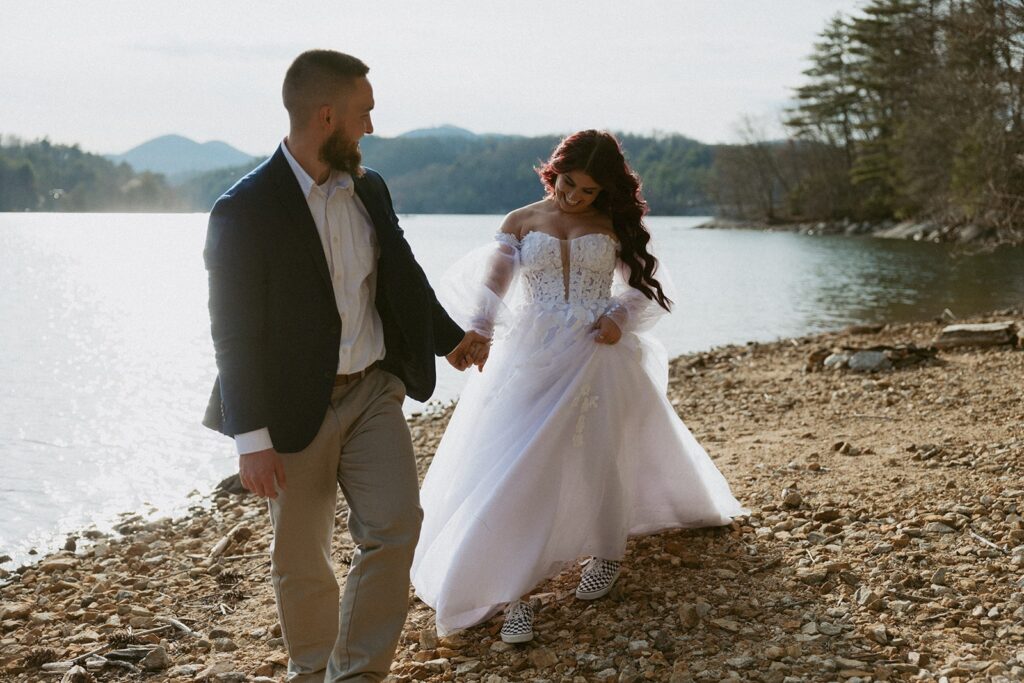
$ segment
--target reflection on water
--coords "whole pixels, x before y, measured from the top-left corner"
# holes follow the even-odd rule
[[[0,552],[23,562],[30,547],[49,548],[66,534],[92,524],[108,529],[118,512],[133,511],[163,515],[185,511],[190,490],[205,491],[237,466],[230,442],[198,425],[214,372],[206,309],[206,280],[201,258],[206,215],[0,214],[0,458],[6,475],[0,483]],[[945,307],[960,315],[1024,303],[1024,249],[973,255],[942,245],[776,233],[692,230],[699,218],[651,218],[657,253],[670,271],[678,289],[676,312],[656,329],[672,355],[725,343],[798,335],[855,322],[917,319],[939,315]],[[437,279],[454,257],[490,240],[501,219],[495,216],[404,216],[406,234],[431,279]],[[441,362],[437,397],[445,400],[455,397],[464,378]]]

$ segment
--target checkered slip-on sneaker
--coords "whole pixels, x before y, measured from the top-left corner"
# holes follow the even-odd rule
[[[605,560],[594,556],[584,567],[576,592],[576,598],[584,600],[593,600],[607,595],[611,590],[620,572],[621,562]]]
[[[534,638],[533,625],[534,616],[532,607],[528,603],[521,601],[516,601],[507,608],[505,620],[500,633],[503,642],[512,644],[528,642]]]

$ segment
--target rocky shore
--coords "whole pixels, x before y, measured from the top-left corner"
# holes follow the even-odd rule
[[[723,528],[669,532],[630,541],[623,577],[609,597],[589,604],[573,598],[577,572],[567,572],[536,589],[537,639],[528,645],[508,646],[498,638],[501,618],[453,637],[437,638],[429,609],[411,597],[411,609],[390,681],[615,681],[721,681],[815,682],[1024,680],[1024,355],[1020,341],[1024,311],[1009,310],[965,322],[1016,322],[1018,336],[985,346],[933,345],[945,323],[931,322],[860,328],[770,343],[729,346],[676,358],[671,365],[670,398],[752,513]],[[0,681],[281,681],[286,661],[269,581],[267,552],[270,536],[265,506],[252,496],[220,490],[185,518],[149,523],[127,516],[115,536],[78,540],[32,566],[8,572],[0,592]],[[410,421],[423,473],[451,412],[445,410]],[[339,503],[335,553],[340,581],[353,550]],[[870,368],[853,359],[874,358]]]
[[[991,231],[974,224],[953,225],[924,220],[864,222],[853,221],[815,222],[788,222],[772,223],[721,218],[715,218],[696,227],[704,229],[741,229],[789,232],[810,235],[829,235],[868,236],[880,238],[945,243],[991,247],[1024,243],[1024,233],[1018,233],[1015,239],[999,238]]]

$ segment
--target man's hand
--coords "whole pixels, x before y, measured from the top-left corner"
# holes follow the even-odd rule
[[[617,343],[621,337],[621,330],[617,324],[607,317],[603,316],[598,319],[593,328],[597,333],[594,338],[596,342],[611,345]]]
[[[462,371],[475,364],[481,371],[489,353],[490,339],[470,329],[465,335],[463,339],[446,357],[449,363],[458,370]]]
[[[276,499],[279,487],[282,491],[286,488],[285,473],[282,459],[275,449],[272,448],[239,455],[239,472],[241,482],[246,489],[261,497]]]

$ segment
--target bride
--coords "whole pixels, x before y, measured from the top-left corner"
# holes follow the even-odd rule
[[[618,576],[628,537],[671,528],[721,525],[746,512],[732,495],[727,482],[667,402],[667,358],[661,346],[644,334],[672,305],[664,290],[670,285],[647,246],[651,238],[642,221],[646,209],[638,178],[626,163],[617,140],[609,133],[586,129],[563,139],[539,173],[547,192],[544,199],[509,213],[487,253],[468,257],[453,268],[438,294],[458,322],[496,340],[491,350],[478,356],[482,372],[469,379],[420,491],[425,518],[411,573],[417,595],[436,611],[436,628],[441,635],[477,624],[508,606],[501,636],[505,642],[525,642],[533,638],[533,610],[523,595],[582,556],[588,556],[575,596],[586,601],[607,595]]]

